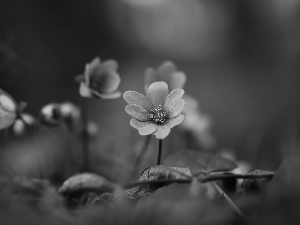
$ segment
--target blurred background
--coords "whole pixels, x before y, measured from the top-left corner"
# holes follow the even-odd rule
[[[238,160],[248,161],[254,168],[275,170],[283,159],[294,151],[298,151],[299,128],[300,80],[299,72],[300,46],[300,0],[243,1],[239,0],[96,0],[81,1],[77,0],[32,0],[28,1],[12,0],[0,0],[0,88],[8,92],[18,101],[26,101],[28,105],[26,111],[38,117],[41,106],[54,102],[72,101],[76,104],[80,103],[78,84],[73,80],[76,75],[83,73],[85,64],[98,55],[101,59],[116,59],[119,63],[119,72],[122,80],[120,91],[132,90],[143,92],[144,70],[149,67],[156,68],[165,60],[172,60],[180,71],[184,71],[188,77],[184,90],[198,100],[201,111],[210,116],[212,121],[211,132],[217,142],[212,150],[233,152]],[[130,117],[124,111],[126,103],[120,98],[115,100],[90,100],[90,117],[99,126],[99,135],[96,139],[98,143],[92,153],[93,169],[113,180],[124,180],[125,174],[132,163],[132,155],[136,152],[135,148],[144,140],[129,124]],[[5,158],[5,168],[11,167],[15,173],[36,176],[42,175],[38,171],[44,170],[44,177],[60,175],[62,180],[74,173],[74,169],[61,174],[69,157],[59,157],[65,149],[59,142],[66,139],[58,132],[47,131],[43,138],[31,140],[19,139],[7,143],[5,134],[1,134],[1,150]],[[172,132],[166,140],[166,154],[172,151]],[[152,139],[153,155],[155,163],[157,143]]]

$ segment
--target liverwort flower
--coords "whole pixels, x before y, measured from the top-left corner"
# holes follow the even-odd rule
[[[184,95],[184,90],[180,89],[175,89],[169,93],[168,85],[164,82],[154,82],[148,87],[146,96],[140,93],[133,91],[126,91],[123,95],[124,100],[129,104],[125,109],[126,112],[133,117],[130,122],[131,126],[138,130],[141,135],[147,135],[154,134],[157,139],[164,139],[170,133],[170,129],[179,124],[184,120],[184,116],[181,112],[184,106],[184,100],[180,98]]]
[[[105,99],[112,99],[120,97],[122,93],[118,89],[121,80],[119,75],[116,70],[117,70],[118,66],[117,62],[114,60],[108,60],[101,62],[99,56],[86,65],[85,70],[83,75],[80,75],[75,79],[80,82],[80,94],[82,97],[91,98],[93,97]]]
[[[14,135],[21,135],[25,133],[28,128],[31,129],[35,128],[38,124],[37,120],[31,114],[25,113],[21,113],[17,118],[13,124],[12,126],[12,130]]]
[[[146,69],[144,77],[145,83],[145,91],[147,92],[148,88],[153,82],[162,81],[166,83],[171,91],[177,88],[183,88],[184,85],[186,81],[186,74],[180,71],[177,71],[176,67],[174,63],[170,61],[165,61],[159,66],[157,70],[155,70],[151,68]]]
[[[60,122],[64,122],[71,127],[77,126],[75,125],[78,124],[80,120],[80,114],[81,114],[79,109],[77,106],[70,102],[66,102],[62,103],[51,103],[45,106],[41,109],[41,121],[48,125],[56,125],[60,123]]]
[[[1,89],[0,90],[0,130],[3,129],[4,129],[12,125],[14,122],[17,116],[18,105],[17,104],[15,100],[7,93]]]
[[[0,130],[8,127],[11,126],[13,134],[18,135],[20,135],[24,133],[28,128],[32,128],[36,126],[37,122],[35,118],[31,115],[23,112],[27,105],[27,103],[23,102],[17,103],[9,94],[4,91],[0,89]]]

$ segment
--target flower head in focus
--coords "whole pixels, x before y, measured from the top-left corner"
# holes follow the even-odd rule
[[[122,93],[118,89],[121,80],[119,75],[116,70],[117,70],[118,66],[117,62],[114,60],[108,60],[101,62],[98,57],[91,62],[86,65],[85,70],[83,75],[79,75],[76,79],[80,84],[80,94],[82,97],[91,98],[93,97],[105,99],[112,99],[120,97]]]
[[[138,130],[141,135],[147,135],[154,134],[157,139],[164,139],[170,133],[170,129],[179,124],[184,120],[184,116],[181,112],[184,106],[184,100],[180,98],[184,95],[184,90],[180,89],[175,89],[169,93],[168,85],[164,82],[154,82],[148,88],[146,96],[140,93],[133,91],[126,91],[123,95],[124,100],[129,104],[125,109],[126,112],[133,117],[130,122],[131,126]]]
[[[147,92],[148,88],[153,82],[162,81],[166,83],[171,91],[177,88],[183,88],[184,85],[186,81],[186,74],[180,71],[177,71],[176,67],[174,63],[170,61],[165,61],[159,66],[157,70],[155,70],[152,68],[148,68],[145,72],[144,78],[145,80],[145,91]]]

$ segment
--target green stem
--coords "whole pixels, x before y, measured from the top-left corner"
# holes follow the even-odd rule
[[[161,161],[162,149],[162,139],[159,139],[159,147],[158,152],[157,165],[161,165]]]
[[[85,172],[89,171],[89,138],[87,129],[88,123],[88,107],[87,100],[84,98],[82,98],[82,103],[81,107],[82,113],[81,112],[82,128],[82,147],[83,165],[83,169],[82,167],[83,172]]]

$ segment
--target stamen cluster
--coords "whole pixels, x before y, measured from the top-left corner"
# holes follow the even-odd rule
[[[160,125],[165,123],[167,118],[167,112],[163,109],[161,105],[160,104],[157,108],[153,108],[150,112],[149,114],[149,118],[153,121],[158,124],[160,124]]]

